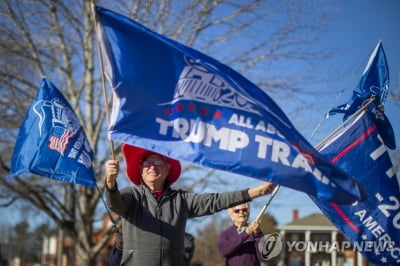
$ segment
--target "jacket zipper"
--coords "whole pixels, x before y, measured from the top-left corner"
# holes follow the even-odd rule
[[[161,217],[162,219],[162,214],[161,201],[157,201],[157,217],[159,221],[160,231],[160,264],[158,265],[162,266],[163,264],[164,253],[163,250],[163,243],[162,239],[163,237],[162,222]]]

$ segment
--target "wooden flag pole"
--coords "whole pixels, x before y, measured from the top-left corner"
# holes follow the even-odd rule
[[[109,103],[106,90],[105,79],[102,51],[101,46],[99,40],[99,35],[98,30],[99,24],[97,16],[95,10],[95,5],[94,0],[92,0],[91,5],[92,3],[93,16],[95,24],[96,41],[98,49],[99,58],[101,69],[101,81],[104,99],[105,101],[105,109],[108,125],[108,127],[111,123],[110,120]],[[113,161],[116,158],[114,150],[114,145],[113,140],[109,139],[111,149],[112,157]]]

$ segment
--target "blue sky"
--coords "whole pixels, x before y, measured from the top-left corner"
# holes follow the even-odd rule
[[[353,87],[357,84],[366,65],[370,54],[380,39],[382,41],[389,67],[390,75],[390,90],[394,91],[399,85],[400,63],[400,1],[394,0],[348,0],[337,4],[338,12],[332,23],[329,31],[322,39],[321,45],[332,44],[338,47],[339,53],[325,64],[330,64],[332,69],[353,69],[358,75],[354,75],[354,72],[349,71],[348,76],[344,76],[333,83],[327,84],[325,89],[336,89],[338,93],[344,87],[345,91],[337,103],[338,105],[346,102],[350,99]],[[320,212],[318,208],[305,194],[291,189],[282,188],[272,202],[267,212],[276,218],[279,224],[289,223],[292,218],[292,209],[298,209],[300,218],[315,212]],[[391,122],[394,128],[396,136],[397,146],[399,146],[400,140],[400,120],[398,119],[400,112],[399,101],[396,106],[392,99],[387,99],[385,107],[385,111]],[[326,110],[321,110],[321,116]]]

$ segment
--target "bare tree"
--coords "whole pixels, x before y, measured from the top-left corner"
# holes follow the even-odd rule
[[[260,227],[262,231],[266,234],[268,233],[272,233],[277,231],[276,227],[278,224],[274,217],[268,214],[264,214],[262,217],[260,224]]]
[[[210,266],[213,265],[224,265],[225,258],[219,253],[218,246],[218,241],[220,233],[230,225],[230,219],[216,219],[214,215],[209,223],[207,223],[197,234],[195,241],[195,249],[192,261],[193,264],[198,265]]]
[[[100,192],[104,189],[103,164],[111,155],[106,138],[105,105],[101,87],[100,69],[97,54],[92,8],[90,1],[80,0],[0,0],[0,109],[2,116],[0,123],[0,206],[29,205],[39,212],[46,215],[74,239],[77,265],[93,265],[97,255],[108,240],[108,236],[100,243],[93,243],[94,222],[101,218],[103,210],[99,191],[84,187],[35,176],[20,176],[7,183],[12,152],[18,131],[27,109],[36,93],[42,76],[47,76],[63,93],[75,111],[83,126],[96,157],[94,163],[95,173]],[[325,10],[312,1],[264,1],[250,0],[246,1],[202,0],[180,1],[135,1],[118,0],[114,1],[98,1],[100,5],[129,16],[152,29],[213,56],[241,72],[262,87],[276,93],[276,97],[296,96],[301,90],[301,82],[309,78],[305,72],[289,66],[300,64],[307,70],[313,60],[327,55],[326,50],[319,51],[312,48],[312,44],[317,41],[328,17]],[[193,184],[184,184],[190,188],[203,181],[193,178]],[[286,71],[279,73],[273,69],[285,67]],[[115,154],[120,158],[119,146]]]

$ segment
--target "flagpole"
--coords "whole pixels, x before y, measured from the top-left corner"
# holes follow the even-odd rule
[[[96,40],[96,45],[97,43],[100,64],[101,70],[101,81],[104,99],[105,101],[105,109],[108,125],[109,127],[111,123],[110,120],[110,115],[108,103],[109,103],[106,90],[105,79],[104,69],[102,52],[100,43],[99,42],[99,36],[97,26],[98,28],[98,21],[96,13],[94,9],[95,8],[95,4],[93,0],[91,2],[95,26]],[[112,155],[112,159],[115,160],[116,156],[115,155],[114,148],[114,144],[112,140],[113,139],[109,139],[110,146]]]
[[[367,102],[359,109],[353,114],[345,121],[341,124],[327,136],[319,143],[315,146],[315,149],[317,149],[321,148],[322,144],[326,142],[326,140],[333,136],[335,134],[346,124],[355,117],[357,116],[363,111],[375,100],[375,96],[370,97]]]
[[[321,119],[318,123],[314,130],[312,132],[308,140],[308,141],[312,141],[311,140],[319,128],[322,124],[324,120],[325,119],[326,119],[330,109],[332,109],[332,108],[335,104],[336,102],[339,98],[342,93],[343,95],[344,89],[344,87],[338,94],[336,98],[332,103],[330,108],[329,107],[328,111]]]
[[[272,193],[271,194],[271,195],[266,203],[260,211],[255,220],[258,223],[260,223],[262,216],[272,200],[277,193],[280,187],[280,185],[277,185],[274,189]]]
[[[333,135],[337,133],[337,131],[341,129],[344,125],[363,111],[375,100],[375,96],[372,96],[362,107],[353,114],[345,121],[334,130],[318,144],[314,148],[318,150],[323,143]],[[260,223],[262,216],[266,210],[270,203],[277,193],[281,185],[277,185],[271,194],[271,195],[266,203],[260,211],[255,220],[256,222]]]
[[[344,92],[345,90],[348,86],[350,82],[355,76],[356,72],[354,72],[352,77],[347,81],[347,83],[338,94],[334,100],[331,104],[328,110],[318,123],[314,130],[312,132],[309,138],[308,137],[308,141],[312,141],[311,140],[314,136],[316,132],[319,128],[324,120],[326,119],[330,109],[335,106],[335,104],[340,97]],[[359,67],[361,67],[360,65]]]
[[[101,79],[103,94],[105,102],[105,109],[108,125],[110,125],[111,124],[110,119],[110,114],[108,106],[108,99],[106,91],[105,80],[104,70],[103,59],[101,48],[101,46],[99,42],[97,26],[98,26],[98,21],[97,16],[95,10],[95,1],[91,0],[93,16],[94,18],[96,37],[96,41],[98,49],[99,56],[101,69]],[[112,223],[112,228],[114,232],[118,232],[119,231],[117,227],[116,223],[113,217],[112,216],[110,211],[102,196],[102,194],[99,188],[96,183],[96,187],[100,194],[100,197],[104,204],[107,212]],[[115,160],[116,158],[114,150],[114,144],[112,140],[113,139],[109,139],[110,146],[112,155],[112,159]]]

